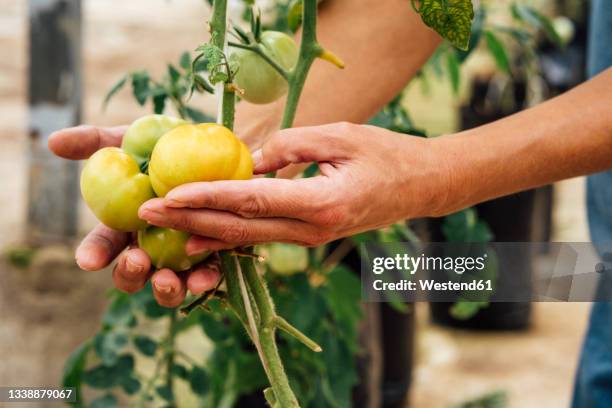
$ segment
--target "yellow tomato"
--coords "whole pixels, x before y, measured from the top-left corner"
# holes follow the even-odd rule
[[[247,147],[228,129],[221,125],[212,123],[178,126],[162,136],[154,147],[148,169],[152,187],[157,195],[163,197],[175,187],[186,183],[207,181],[248,179],[252,178],[253,166],[251,155]]]

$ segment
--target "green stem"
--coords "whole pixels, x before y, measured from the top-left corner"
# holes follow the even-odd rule
[[[262,58],[273,68],[286,80],[289,81],[289,75],[287,71],[266,54],[263,50],[260,45],[250,45],[233,42],[229,42],[228,45],[231,47],[239,48],[243,49],[248,50],[257,54]]]
[[[315,59],[321,54],[323,50],[317,42],[316,33],[317,0],[304,0],[303,11],[303,23],[300,50],[298,60],[296,66],[289,76],[289,88],[284,112],[281,124],[281,129],[290,128],[293,124],[295,117],[299,100],[302,92],[307,75]]]
[[[253,296],[259,312],[260,320],[258,331],[261,358],[267,373],[278,404],[283,408],[296,407],[300,406],[290,386],[279,355],[275,339],[275,330],[276,328],[274,324],[276,316],[271,298],[265,285],[262,279],[256,271],[253,259],[245,257],[241,257],[239,261],[244,276]]]

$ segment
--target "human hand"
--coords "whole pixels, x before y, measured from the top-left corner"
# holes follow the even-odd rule
[[[281,169],[291,164],[318,162],[321,174],[315,177],[292,180],[285,179],[263,178],[243,181],[223,181],[192,183],[177,187],[162,198],[151,199],[140,207],[139,216],[152,224],[187,231],[195,235],[187,243],[187,254],[196,254],[208,250],[217,250],[272,241],[286,242],[309,246],[316,246],[338,238],[385,226],[406,218],[437,214],[442,208],[448,183],[448,178],[435,140],[406,136],[375,127],[339,123],[322,126],[288,129],[281,131],[264,143],[262,149],[254,153],[255,172],[261,174]]]
[[[151,271],[151,262],[146,252],[135,246],[133,234],[113,230],[101,224],[91,231],[80,244],[76,252],[76,261],[80,268],[89,271],[96,271],[106,267],[117,257],[117,263],[113,270],[113,281],[117,288],[130,294],[142,289],[148,279],[152,282],[154,296],[161,306],[175,307],[181,304],[185,297],[187,289],[196,295],[211,289],[216,285],[220,275],[217,262],[208,262],[201,264],[186,272],[182,272],[180,277],[173,271],[166,268],[156,271]],[[49,149],[58,156],[73,160],[86,159],[101,148],[111,146],[120,146],[123,135],[127,127],[123,126],[107,128],[99,128],[91,126],[80,126],[56,132],[50,136],[48,143]]]

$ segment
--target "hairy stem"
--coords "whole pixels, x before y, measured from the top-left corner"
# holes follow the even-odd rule
[[[307,75],[315,59],[324,51],[317,42],[316,35],[316,26],[317,0],[304,0],[303,11],[303,22],[300,49],[298,61],[294,69],[289,76],[289,88],[284,112],[281,124],[281,129],[289,128],[293,125],[299,100],[302,92]]]
[[[256,44],[254,45],[250,45],[233,42],[229,42],[228,45],[231,47],[239,48],[243,49],[248,50],[257,54],[263,59],[282,76],[285,80],[289,80],[289,75],[287,71],[266,54],[263,50],[260,45]]]
[[[261,358],[271,383],[277,403],[282,407],[299,407],[298,402],[290,386],[280,358],[276,344],[275,335],[275,327],[274,322],[276,317],[272,300],[262,279],[256,271],[253,259],[244,257],[239,260],[244,276],[253,296],[259,312],[260,320],[258,330]]]

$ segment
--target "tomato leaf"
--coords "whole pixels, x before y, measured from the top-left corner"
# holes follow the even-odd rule
[[[189,374],[189,381],[192,391],[197,394],[203,395],[207,392],[208,388],[209,379],[207,373],[202,367],[194,366]]]
[[[133,94],[138,103],[142,106],[144,105],[149,94],[150,77],[147,71],[140,71],[132,74],[131,78]]]
[[[141,387],[141,383],[140,382],[137,378],[133,376],[129,376],[124,379],[121,383],[122,388],[128,395],[132,395],[139,391]]]
[[[115,364],[121,352],[128,342],[127,334],[113,331],[100,332],[94,337],[93,342],[94,349],[104,365],[108,365],[109,366]]]
[[[479,8],[476,10],[472,25],[468,49],[466,50],[458,50],[457,55],[460,63],[464,62],[478,46],[480,42],[482,36],[484,23],[486,19],[487,11],[486,7],[482,3]]]
[[[191,59],[190,53],[186,51],[181,54],[179,61],[179,65],[185,70],[189,70],[190,69],[192,64]]]
[[[485,38],[489,49],[494,58],[497,65],[500,70],[506,73],[510,73],[510,64],[509,59],[504,46],[494,33],[490,31],[485,31]]]
[[[413,0],[412,3],[416,11],[420,14],[422,19],[425,24],[433,29],[452,44],[458,48],[464,50],[468,49],[471,32],[471,26],[474,15],[474,10],[471,0],[421,0],[417,9]]]
[[[300,26],[302,22],[303,8],[303,0],[293,0],[289,6],[287,17],[287,23],[289,28],[292,32],[296,32]]]
[[[82,386],[82,379],[85,367],[87,355],[91,348],[91,342],[86,342],[81,345],[71,353],[66,362],[63,371],[62,382],[62,386],[68,388],[75,388],[76,399],[75,406],[78,407],[83,407]]]
[[[530,6],[522,4],[514,3],[511,8],[513,17],[530,25],[535,28],[543,30],[549,40],[553,42],[558,48],[562,48],[566,45],[563,40],[557,32],[552,22],[549,18]]]
[[[149,337],[143,335],[139,335],[134,337],[133,341],[135,346],[139,352],[146,356],[150,357],[154,356],[157,349],[157,343]]]
[[[92,408],[114,408],[118,406],[118,402],[116,397],[111,394],[105,394],[93,400],[89,407]]]
[[[111,88],[106,95],[103,102],[103,109],[107,109],[106,108],[111,99],[118,91],[122,89],[126,82],[127,82],[128,76],[126,75],[116,82]]]
[[[134,359],[132,355],[126,354],[118,358],[117,363],[111,366],[99,365],[86,371],[83,376],[83,381],[93,388],[97,388],[101,389],[110,388],[119,384],[128,377],[130,377],[134,367]]]

